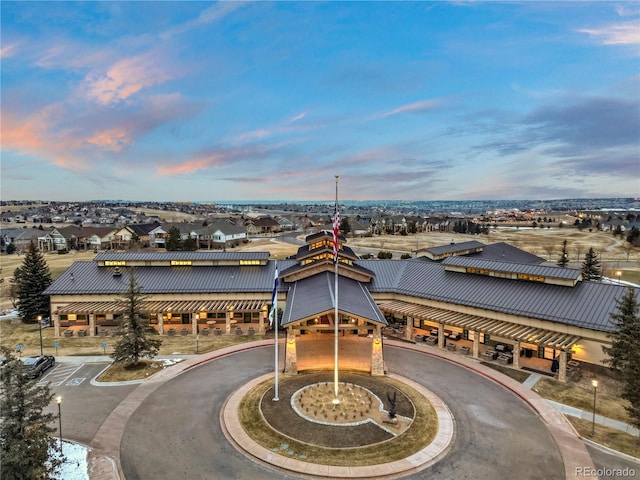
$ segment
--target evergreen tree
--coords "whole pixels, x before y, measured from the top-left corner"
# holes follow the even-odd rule
[[[617,301],[617,311],[610,313],[611,322],[615,327],[615,331],[608,336],[612,339],[612,347],[603,347],[603,351],[609,357],[603,362],[619,373],[623,385],[622,397],[630,402],[630,406],[625,407],[632,419],[634,425],[640,428],[640,306],[638,302],[637,292],[630,286],[623,297]]]
[[[345,217],[341,218],[340,225],[340,230],[342,234],[346,237],[351,231],[351,228],[349,220],[347,216],[343,216]]]
[[[566,238],[563,242],[561,251],[560,256],[557,262],[557,265],[561,267],[566,267],[569,262],[569,258],[567,248],[567,242]]]
[[[197,245],[195,240],[190,236],[188,238],[183,241],[182,240],[181,250],[186,251],[196,251],[197,249]]]
[[[59,440],[54,436],[56,431],[54,422],[58,417],[52,413],[43,413],[53,398],[48,385],[39,386],[36,379],[29,379],[21,374],[22,362],[14,356],[11,350],[2,346],[1,351],[6,360],[0,368],[0,457],[2,461],[1,480],[48,480],[54,477],[64,461]]]
[[[48,296],[42,293],[52,284],[52,277],[48,266],[44,258],[33,242],[31,242],[21,266],[14,271],[14,277],[16,286],[17,306],[20,315],[24,323],[35,323],[38,316],[48,317],[50,308]]]
[[[168,234],[166,241],[165,247],[167,251],[182,251],[182,244],[180,230],[174,226],[169,229]]]
[[[585,255],[585,259],[582,265],[582,271],[583,279],[589,281],[593,280],[597,281],[601,280],[602,276],[601,268],[597,253],[594,250],[592,246]]]
[[[143,302],[146,297],[142,293],[141,289],[136,280],[133,269],[129,269],[129,285],[127,291],[120,297],[119,302],[123,312],[115,334],[119,339],[116,344],[112,356],[115,362],[121,362],[128,366],[136,366],[142,357],[152,358],[157,354],[162,340],[149,338],[152,331],[150,325],[149,314],[143,309]]]

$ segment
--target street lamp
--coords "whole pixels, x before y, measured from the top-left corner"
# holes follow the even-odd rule
[[[58,406],[59,420],[59,432],[60,448],[62,452],[62,425],[61,414],[61,410],[62,396],[57,396],[56,401]]]
[[[41,321],[42,317],[39,315],[37,318],[38,322],[38,326],[40,342],[40,356],[43,356],[43,347],[42,334],[42,330]]]
[[[595,435],[595,427],[596,405],[596,396],[598,384],[598,381],[594,378],[591,383],[594,389],[593,392],[593,410],[592,425],[592,429],[590,435],[593,436]]]
[[[621,278],[622,272],[618,270],[615,274],[617,278],[617,283],[620,284],[620,280]]]

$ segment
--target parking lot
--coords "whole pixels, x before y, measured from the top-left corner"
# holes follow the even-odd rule
[[[111,363],[107,361],[91,362],[80,361],[73,357],[57,357],[55,366],[47,371],[38,381],[39,386],[48,384],[54,397],[61,396],[62,436],[85,444],[89,444],[102,423],[111,412],[138,385],[117,385],[101,386],[91,382]],[[49,408],[53,412],[57,414],[57,405],[54,400]]]

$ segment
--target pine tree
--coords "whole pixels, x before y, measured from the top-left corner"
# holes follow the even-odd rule
[[[177,227],[173,226],[168,230],[168,236],[166,240],[165,247],[167,251],[182,251],[182,244],[180,231]]]
[[[43,413],[54,397],[47,385],[39,386],[36,379],[29,379],[21,374],[21,361],[14,356],[11,350],[3,347],[1,351],[6,360],[0,368],[0,457],[2,461],[1,480],[47,480],[55,476],[64,461],[60,444],[55,436],[55,421],[58,417],[52,413]]]
[[[123,312],[115,336],[119,337],[111,356],[115,362],[121,362],[128,366],[136,366],[143,357],[152,358],[157,354],[162,340],[150,338],[151,330],[148,312],[143,309],[144,296],[136,280],[133,269],[129,269],[129,287],[119,300]]]
[[[600,264],[597,253],[594,250],[592,246],[585,255],[585,260],[582,265],[582,271],[583,279],[589,281],[593,280],[598,281],[602,279],[602,274]]]
[[[50,308],[49,303],[49,297],[42,293],[52,284],[52,279],[50,271],[45,259],[33,242],[31,242],[21,266],[14,271],[14,277],[16,285],[17,307],[20,315],[24,323],[35,323],[38,316],[48,317]]]
[[[557,265],[561,267],[566,267],[569,262],[569,258],[567,248],[567,242],[566,238],[563,242],[561,251],[560,256],[557,262]]]
[[[630,406],[625,407],[632,418],[635,425],[640,428],[640,307],[637,294],[633,287],[629,287],[623,297],[617,301],[617,311],[610,313],[611,322],[615,327],[615,331],[608,336],[612,339],[612,347],[603,347],[603,351],[608,357],[604,362],[620,375],[623,385],[622,397],[630,402]]]

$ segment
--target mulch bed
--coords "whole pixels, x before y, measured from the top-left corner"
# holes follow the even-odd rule
[[[274,387],[270,388],[263,397],[260,406],[264,419],[276,430],[287,436],[306,443],[329,448],[348,448],[369,445],[392,439],[393,435],[371,422],[362,425],[345,427],[330,425],[324,425],[308,421],[297,414],[291,406],[291,396],[301,388],[314,383],[333,382],[333,374],[329,372],[319,372],[299,375],[284,379],[279,382],[279,401],[273,401],[274,393]],[[413,404],[403,392],[387,382],[383,377],[373,377],[367,374],[349,373],[342,372],[339,379],[340,383],[354,383],[371,391],[383,401],[385,410],[390,408],[387,395],[393,396],[396,392],[396,410],[398,415],[414,419],[415,411]]]

